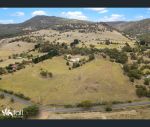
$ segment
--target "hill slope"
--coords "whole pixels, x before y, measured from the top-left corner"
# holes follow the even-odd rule
[[[68,19],[52,16],[36,16],[22,23],[16,24],[0,24],[0,38],[14,36],[20,34],[26,33],[26,31],[33,31],[42,29],[56,27],[54,26],[59,24],[74,23],[90,23],[87,21],[82,21],[78,20]]]
[[[121,21],[119,22],[105,22],[109,25],[110,25],[115,28],[126,33],[127,34],[135,36],[138,35],[144,34],[146,33],[150,33],[150,19],[145,19],[143,20],[138,21],[126,22]]]

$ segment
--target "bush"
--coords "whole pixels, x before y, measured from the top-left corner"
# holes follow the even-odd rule
[[[145,78],[144,80],[144,84],[147,85],[149,85],[150,83],[150,79],[149,78]]]
[[[50,72],[48,72],[48,75],[51,79],[53,76],[54,75]]]
[[[80,66],[80,64],[78,63],[73,63],[73,64],[72,68],[76,68]]]
[[[133,82],[134,82],[134,78],[133,77],[129,77],[130,81]]]
[[[124,64],[123,67],[123,69],[125,72],[129,72],[130,68],[128,64]]]
[[[78,104],[77,107],[87,108],[91,108],[92,106],[92,105],[91,101],[87,100],[85,101],[84,101]]]
[[[72,108],[74,106],[68,104],[68,105],[63,106],[66,108]]]
[[[147,96],[147,89],[144,87],[140,87],[136,89],[136,93],[138,97],[142,97]]]
[[[127,47],[127,45],[123,47],[122,50],[126,52],[132,52],[132,48],[128,45]]]
[[[89,61],[91,61],[95,59],[95,58],[94,54],[90,54],[89,57]]]
[[[4,99],[5,98],[4,94],[0,94],[0,99]]]
[[[38,115],[39,111],[39,107],[35,105],[31,105],[33,106],[28,106],[28,107],[23,109],[24,114],[24,118],[32,117]]]
[[[105,108],[105,111],[109,112],[112,111],[112,108],[109,106]]]
[[[103,50],[111,59],[115,59],[115,62],[122,63],[123,64],[127,62],[128,58],[127,54],[118,50],[114,48],[115,49],[109,49],[107,48]]]
[[[14,103],[14,99],[12,97],[10,100],[11,103]]]
[[[130,70],[128,74],[129,77],[132,77],[137,79],[141,79],[141,71],[140,71],[136,69],[132,70]]]
[[[66,65],[69,65],[69,62],[67,60]]]
[[[41,71],[40,74],[42,76],[48,78],[48,77],[50,78],[54,77],[53,76],[52,72],[45,71]]]

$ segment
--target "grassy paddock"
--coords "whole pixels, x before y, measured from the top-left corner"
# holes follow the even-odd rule
[[[80,102],[84,100],[91,100],[93,103],[107,101],[125,101],[130,100],[137,99],[134,86],[131,85],[127,77],[124,76],[121,68],[119,64],[113,63],[103,59],[96,59],[78,68],[71,70],[68,69],[68,66],[66,66],[66,62],[63,58],[63,56],[58,57],[54,57],[54,58],[37,64],[33,66],[31,65],[26,68],[15,73],[3,76],[3,78],[0,82],[0,88],[5,89],[12,90],[17,93],[19,92],[31,98],[32,101],[37,102],[43,104],[75,104]],[[42,78],[40,75],[41,69],[46,70],[53,73],[53,78]]]

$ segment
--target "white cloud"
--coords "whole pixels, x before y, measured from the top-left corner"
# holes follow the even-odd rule
[[[15,22],[12,20],[0,20],[0,24],[11,24]]]
[[[150,10],[150,8],[147,9]]]
[[[99,13],[105,13],[109,11],[105,8],[87,8],[87,9],[98,12]]]
[[[3,10],[7,10],[9,8],[2,8]]]
[[[86,20],[89,18],[83,14],[83,13],[79,11],[75,11],[73,12],[69,11],[67,12],[62,12],[61,14],[63,17],[73,19]]]
[[[14,16],[18,16],[16,17],[24,16],[26,14],[23,12],[17,12],[11,15]]]
[[[144,16],[140,15],[141,16],[136,16],[135,19],[138,20],[144,19]]]
[[[124,15],[117,14],[113,14],[109,16],[104,16],[104,17],[99,20],[101,21],[120,21],[125,20],[125,19]]]
[[[48,14],[44,11],[42,10],[39,10],[32,12],[32,16],[41,15],[46,15]]]

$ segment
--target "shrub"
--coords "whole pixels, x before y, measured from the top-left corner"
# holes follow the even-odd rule
[[[130,81],[133,82],[134,82],[134,78],[133,77],[129,77]]]
[[[73,106],[69,104],[64,106],[66,108],[72,108]]]
[[[53,76],[54,75],[50,72],[48,72],[48,75],[51,79]]]
[[[72,68],[76,68],[80,66],[80,64],[76,62],[74,63],[73,64]]]
[[[89,61],[96,59],[95,58],[94,54],[90,54],[89,57]]]
[[[28,106],[28,107],[23,109],[24,114],[24,118],[26,118],[36,116],[39,112],[39,107],[35,105],[31,105],[33,106]]]
[[[128,74],[129,77],[132,77],[137,79],[141,79],[141,71],[140,71],[136,69],[132,70],[130,70]]]
[[[4,99],[5,98],[4,94],[0,94],[0,99]]]
[[[67,60],[66,65],[69,65],[69,62]]]
[[[47,72],[45,71],[41,71],[40,74],[41,76],[46,77],[47,76]]]
[[[129,72],[130,68],[128,64],[124,64],[123,67],[123,69],[125,72]]]
[[[107,45],[111,44],[110,40],[106,40],[105,43]]]
[[[87,100],[85,101],[83,101],[76,106],[78,107],[87,108],[91,108],[92,106],[92,105],[91,101]]]
[[[48,78],[48,77],[50,78],[54,77],[53,76],[52,72],[45,71],[41,71],[40,74],[42,76]]]
[[[144,84],[147,85],[149,85],[150,83],[150,79],[149,78],[145,78],[144,80]]]
[[[147,95],[147,89],[144,87],[140,87],[136,89],[136,93],[138,97],[143,97]]]
[[[132,52],[132,48],[128,45],[125,46],[121,49],[126,52]]]
[[[12,97],[10,100],[11,103],[14,103],[14,99]]]
[[[112,108],[109,106],[105,108],[105,111],[109,112],[112,111]]]

